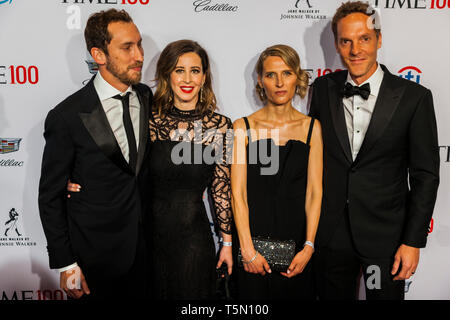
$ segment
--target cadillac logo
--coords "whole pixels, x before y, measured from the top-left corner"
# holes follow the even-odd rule
[[[15,152],[19,150],[20,141],[23,140],[20,138],[0,138],[0,154]]]
[[[98,72],[98,65],[95,61],[91,60],[85,60],[86,64],[87,63],[89,70],[90,73],[94,75],[95,74]]]

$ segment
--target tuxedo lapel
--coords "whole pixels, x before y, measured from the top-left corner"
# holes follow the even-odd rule
[[[138,98],[140,103],[140,126],[139,135],[140,133],[139,142],[138,155],[136,169],[136,175],[139,173],[144,157],[149,136],[149,124],[150,96],[149,92],[145,91],[141,91],[136,85],[133,87],[137,93]]]
[[[82,104],[84,108],[84,112],[80,112],[79,115],[84,125],[95,142],[103,153],[120,168],[127,173],[134,174],[128,163],[123,156],[121,149],[117,142],[108,120],[104,111],[93,84],[93,79],[85,87],[86,91],[84,95],[85,99]]]
[[[346,77],[346,73],[339,74],[343,79],[337,78],[338,79],[330,78],[328,85],[328,90],[329,106],[336,134],[344,153],[347,160],[351,163],[353,162],[352,158],[351,151],[346,123],[345,119],[344,110],[341,93],[343,88]]]
[[[381,136],[390,122],[394,113],[396,110],[403,94],[404,90],[404,86],[399,86],[395,76],[390,73],[384,65],[382,65],[384,75],[371,119],[362,145],[355,161],[355,163],[367,153]]]

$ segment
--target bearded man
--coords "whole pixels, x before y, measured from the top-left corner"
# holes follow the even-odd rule
[[[143,201],[145,168],[144,163],[148,148],[148,114],[153,92],[140,82],[144,57],[141,34],[126,11],[112,9],[93,14],[86,23],[85,36],[87,48],[98,66],[99,72],[81,89],[67,98],[48,113],[45,123],[45,145],[39,189],[39,211],[48,244],[50,268],[60,270],[60,285],[70,298],[79,299],[144,298],[146,293],[146,251],[143,233]],[[83,186],[83,191],[71,193],[68,199],[66,186],[68,179]]]

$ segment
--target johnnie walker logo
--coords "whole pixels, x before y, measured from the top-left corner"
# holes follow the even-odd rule
[[[23,235],[21,231],[19,220],[20,214],[15,208],[11,208],[7,214],[7,218],[4,224],[4,231],[0,238],[0,247],[11,247],[18,246],[25,247],[36,246],[36,242],[33,242],[30,238]]]
[[[280,20],[321,20],[328,19],[326,15],[322,13],[320,8],[318,8],[316,2],[319,0],[293,0],[293,7],[289,8],[286,12],[281,14]]]

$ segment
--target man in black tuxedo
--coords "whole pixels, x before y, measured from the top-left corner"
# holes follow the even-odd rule
[[[370,7],[363,2],[346,2],[338,9],[332,23],[336,48],[348,70],[336,72],[316,79],[313,85],[311,102],[310,115],[319,119],[322,125],[324,148],[324,193],[321,217],[318,229],[315,265],[318,295],[320,299],[357,299],[359,272],[364,274],[367,299],[404,299],[404,280],[413,275],[418,265],[420,249],[426,246],[427,233],[435,202],[439,181],[439,158],[436,123],[431,92],[422,86],[391,74],[384,65],[377,64],[377,51],[381,46],[381,32],[371,24]]]
[[[147,86],[140,83],[143,60],[142,40],[139,31],[126,11],[109,10],[96,13],[89,18],[85,31],[85,38],[88,49],[100,69],[87,85],[66,99],[49,112],[45,122],[45,145],[39,191],[39,206],[41,219],[48,244],[50,267],[60,270],[60,286],[72,298],[106,299],[111,298],[144,298],[146,291],[146,252],[143,234],[143,199],[145,191],[145,168],[144,163],[148,147],[148,117],[152,94]],[[68,199],[66,186],[69,179],[83,186],[81,192],[73,192]],[[73,287],[74,280],[79,280],[81,284],[78,289]]]

